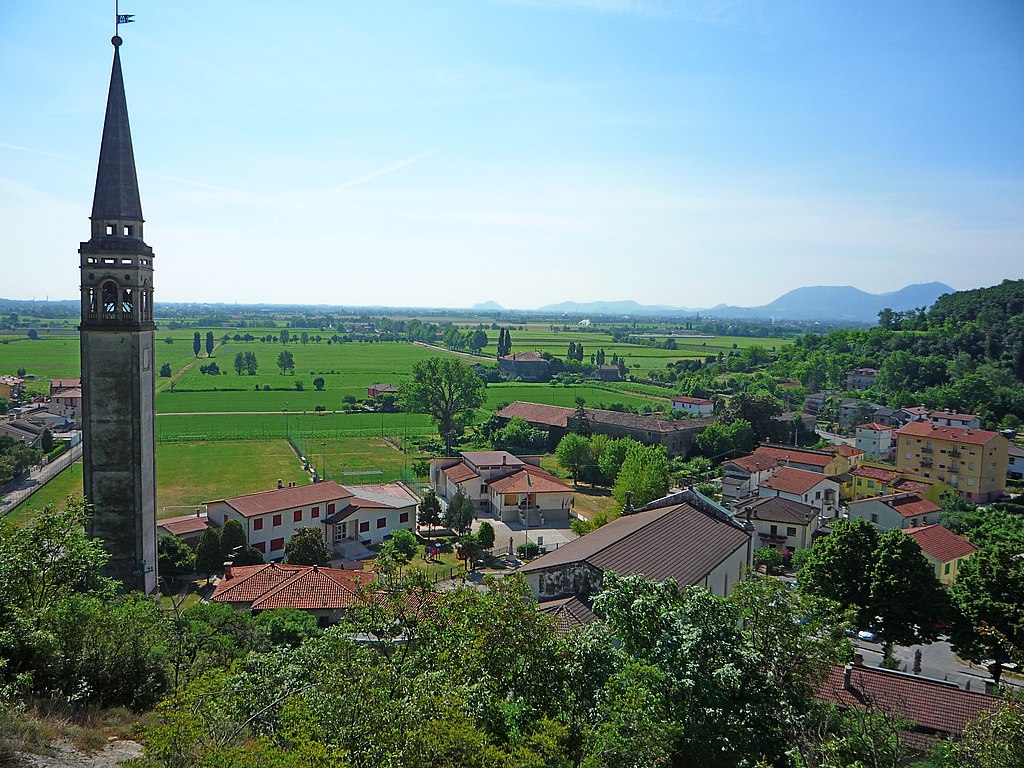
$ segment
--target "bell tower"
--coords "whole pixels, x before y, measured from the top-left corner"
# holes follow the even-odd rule
[[[154,385],[153,251],[143,240],[143,219],[119,54],[121,37],[113,36],[114,53],[91,217],[91,239],[80,244],[81,325],[80,330],[83,401],[84,491],[93,513],[88,534],[101,540],[110,556],[105,573],[123,583],[125,590],[155,591],[157,584]]]

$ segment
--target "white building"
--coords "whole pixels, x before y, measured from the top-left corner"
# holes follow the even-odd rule
[[[856,448],[864,452],[865,458],[869,460],[886,459],[891,458],[894,447],[893,434],[893,427],[873,422],[858,425],[855,429],[856,441]]]
[[[815,508],[824,519],[834,517],[838,515],[839,494],[840,486],[838,482],[823,474],[789,467],[780,467],[766,479],[761,482],[758,488],[758,497],[767,498],[776,496],[805,504]]]
[[[684,396],[675,396],[672,401],[672,409],[675,411],[681,411],[699,417],[704,417],[713,415],[714,405],[712,401],[700,398]]]

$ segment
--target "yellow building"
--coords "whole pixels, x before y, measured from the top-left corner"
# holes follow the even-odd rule
[[[862,462],[860,466],[852,469],[850,486],[844,486],[844,498],[854,500],[894,494],[911,492],[938,504],[943,496],[956,491],[950,485],[935,478],[928,478],[901,471],[892,465],[879,462]]]
[[[904,530],[905,534],[915,539],[929,563],[934,567],[936,576],[945,587],[953,584],[964,561],[977,551],[978,547],[940,525],[933,524]]]
[[[896,469],[928,479],[935,478],[950,485],[967,500],[976,503],[984,503],[994,500],[1005,492],[1009,442],[998,433],[979,429],[954,427],[925,422],[913,422],[897,430]]]

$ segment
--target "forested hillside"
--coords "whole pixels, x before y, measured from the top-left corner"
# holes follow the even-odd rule
[[[980,414],[986,427],[1019,427],[1024,415],[1024,280],[1005,281],[998,286],[943,295],[929,311],[921,310],[899,313],[887,310],[880,313],[878,326],[869,330],[839,330],[823,336],[808,334],[782,350],[769,370],[776,378],[796,378],[809,390],[845,390],[845,373],[854,367],[872,367],[880,369],[877,385],[863,394],[864,399],[892,406],[920,405]]]

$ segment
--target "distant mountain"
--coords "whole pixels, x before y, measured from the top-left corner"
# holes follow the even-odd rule
[[[504,311],[505,308],[493,300],[489,300],[484,302],[473,305],[470,309],[482,311]]]
[[[537,311],[578,315],[642,316],[691,314],[728,319],[762,319],[864,323],[876,323],[878,313],[885,308],[901,311],[930,306],[943,294],[955,292],[950,286],[937,282],[911,285],[897,291],[879,294],[871,294],[851,286],[814,286],[794,289],[768,304],[756,307],[740,307],[721,304],[709,309],[698,309],[660,305],[646,305],[633,301],[598,301],[583,303],[569,301],[540,307]]]
[[[702,315],[726,318],[750,319],[803,320],[841,321],[863,323],[873,323],[882,309],[888,308],[899,311],[931,306],[941,295],[955,291],[950,286],[937,282],[911,285],[897,291],[879,294],[871,294],[851,286],[818,286],[797,288],[788,292],[771,303],[757,307],[719,306],[713,309],[702,311]]]
[[[644,305],[632,300],[625,301],[598,301],[581,303],[569,301],[540,307],[537,311],[580,315],[644,315],[674,313],[692,311],[687,309],[662,305]]]

